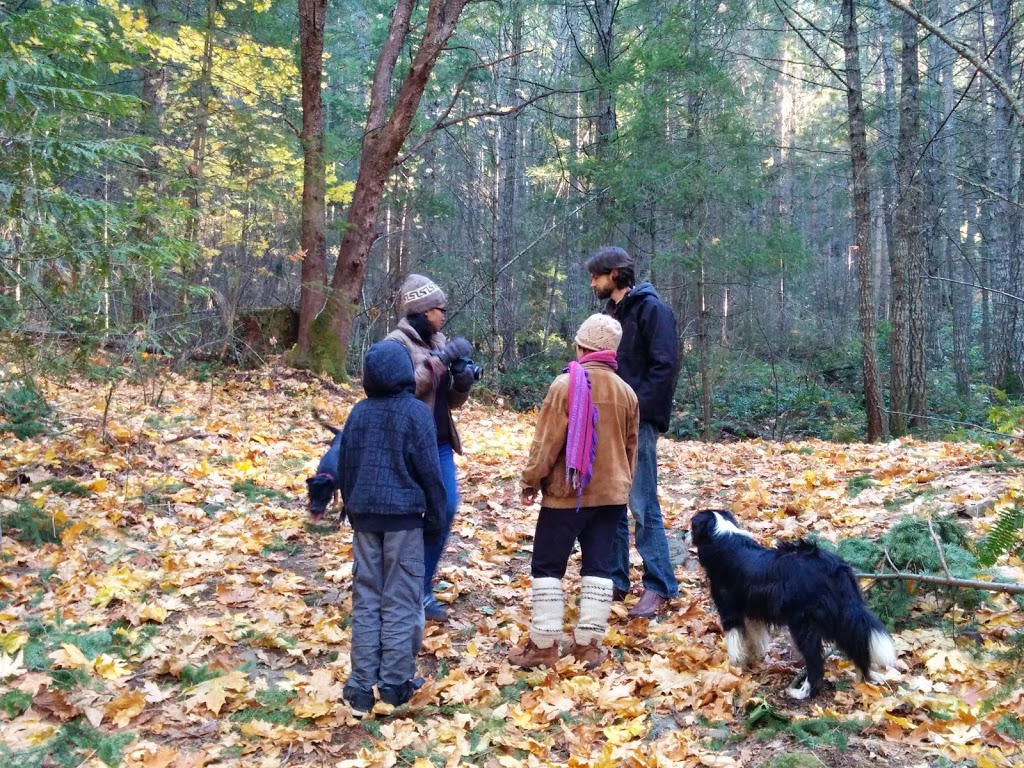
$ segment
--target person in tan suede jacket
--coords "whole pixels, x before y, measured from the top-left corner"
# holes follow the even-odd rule
[[[612,602],[613,547],[619,520],[625,516],[636,463],[640,411],[635,393],[616,373],[616,351],[622,331],[619,322],[607,315],[593,315],[584,322],[576,335],[577,359],[553,382],[541,408],[531,449],[521,480],[523,504],[532,504],[541,493],[541,507],[537,521],[531,565],[532,585],[532,617],[527,644],[510,652],[509,662],[522,667],[553,666],[558,660],[564,617],[564,597],[561,585],[575,541],[579,540],[582,557],[579,617],[568,653],[591,670],[608,658],[603,643]]]

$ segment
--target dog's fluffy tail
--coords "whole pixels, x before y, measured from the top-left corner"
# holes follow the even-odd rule
[[[843,612],[843,625],[840,629],[840,636],[836,638],[837,642],[850,659],[855,663],[865,678],[870,678],[871,669],[882,669],[895,666],[897,657],[893,639],[880,620],[869,610],[864,602],[850,600],[845,606]]]

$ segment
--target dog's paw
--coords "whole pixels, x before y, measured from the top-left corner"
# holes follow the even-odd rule
[[[812,693],[812,688],[808,678],[805,672],[801,672],[794,680],[790,687],[786,689],[786,693],[791,699],[800,700],[805,700],[811,697]]]
[[[743,669],[747,667],[750,662],[748,654],[748,646],[743,632],[740,628],[730,629],[726,634],[726,643],[728,656],[730,665]]]

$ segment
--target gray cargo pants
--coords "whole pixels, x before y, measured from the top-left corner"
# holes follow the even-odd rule
[[[412,529],[403,532],[353,532],[354,574],[352,609],[351,672],[348,684],[363,689],[370,689],[374,684],[397,686],[415,677],[416,659],[421,647],[424,628],[424,615],[422,601],[424,569],[423,529]]]

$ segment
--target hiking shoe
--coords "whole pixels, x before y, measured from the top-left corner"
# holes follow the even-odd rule
[[[384,685],[378,684],[378,690],[382,701],[395,707],[400,706],[408,702],[412,697],[424,684],[424,678],[417,677],[398,685]]]
[[[507,657],[510,664],[524,668],[532,668],[543,665],[554,668],[559,658],[559,652],[558,643],[553,643],[549,648],[539,648],[531,638],[524,647],[511,650]]]
[[[351,708],[353,717],[360,720],[364,718],[372,711],[375,701],[372,690],[346,685],[343,690],[342,695],[345,701]]]
[[[632,618],[654,618],[665,608],[668,601],[666,598],[650,590],[645,589],[636,605],[628,611],[628,616]]]
[[[579,644],[574,641],[565,654],[567,656],[572,656],[588,670],[593,670],[600,666],[608,657],[608,652],[599,641],[593,640],[587,644]]]
[[[424,599],[424,609],[425,619],[439,623],[445,623],[448,619],[448,612],[436,599],[432,593]]]

